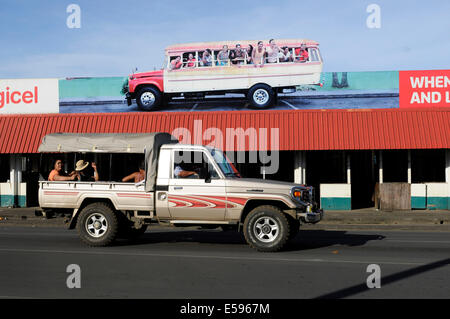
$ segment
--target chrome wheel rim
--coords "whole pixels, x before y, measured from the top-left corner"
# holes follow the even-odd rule
[[[142,104],[146,106],[150,106],[154,104],[155,100],[156,99],[154,94],[151,92],[144,92],[141,96],[141,98],[140,99]]]
[[[103,215],[99,213],[92,213],[87,219],[85,224],[85,228],[88,234],[93,237],[96,238],[102,237],[107,231],[108,229],[108,224],[107,220],[104,215]]]
[[[280,227],[278,223],[274,218],[265,216],[257,219],[253,227],[253,231],[257,239],[265,243],[269,243],[274,241],[278,236],[280,231],[279,230]]]
[[[269,100],[269,93],[264,89],[258,89],[254,92],[253,97],[253,99],[257,105],[262,105],[266,104]]]

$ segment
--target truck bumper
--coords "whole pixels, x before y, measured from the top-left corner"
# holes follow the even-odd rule
[[[306,223],[310,223],[314,224],[317,223],[323,219],[324,215],[323,209],[317,209],[319,210],[308,212],[301,212],[297,213],[297,218],[301,220],[302,222]]]

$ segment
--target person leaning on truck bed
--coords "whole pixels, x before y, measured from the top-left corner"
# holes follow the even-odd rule
[[[128,182],[132,180],[134,180],[134,183],[138,183],[145,179],[145,168],[144,161],[141,161],[138,168],[139,168],[139,171],[133,173],[127,176],[122,179],[122,182]]]
[[[99,181],[99,176],[95,162],[92,162],[91,167],[92,167],[94,171],[92,177],[89,171],[88,173],[87,167],[89,166],[89,162],[85,162],[84,160],[80,160],[78,161],[77,161],[75,170],[77,173],[78,181]]]
[[[50,173],[48,179],[50,181],[67,181],[74,180],[78,177],[77,176],[75,171],[73,171],[68,175],[66,175],[62,169],[62,163],[63,163],[61,159],[56,159],[54,163],[54,168]]]

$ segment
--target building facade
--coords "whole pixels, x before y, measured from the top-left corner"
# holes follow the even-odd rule
[[[46,179],[54,159],[62,156],[65,161],[65,169],[70,171],[80,155],[38,154],[38,148],[42,139],[46,134],[62,132],[69,133],[133,133],[168,132],[179,138],[182,143],[209,145],[223,149],[245,177],[275,179],[311,185],[316,188],[316,196],[324,210],[346,210],[370,207],[377,207],[385,210],[396,209],[450,209],[450,113],[447,108],[431,109],[396,109],[263,111],[118,113],[7,115],[0,116],[0,203],[2,207],[38,206],[37,190],[39,179]],[[94,160],[109,168],[109,173],[102,178],[112,180],[116,171],[111,166],[112,159],[100,153]],[[130,160],[126,157],[119,159],[124,163]]]

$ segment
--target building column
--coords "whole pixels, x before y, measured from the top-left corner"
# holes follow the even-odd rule
[[[445,176],[445,180],[447,184],[447,209],[450,209],[450,149],[447,149],[446,152],[446,161]]]
[[[346,157],[346,166],[347,180],[347,184],[351,184],[351,165],[350,154],[347,154]]]
[[[447,149],[445,155],[446,153],[446,163],[445,176],[445,180],[448,185],[449,183],[449,192],[450,190],[450,149]]]
[[[383,182],[383,154],[381,150],[379,152],[379,184],[382,184]]]
[[[6,200],[1,204],[4,206],[25,207],[26,203],[26,196],[23,185],[22,184],[22,171],[24,166],[22,157],[18,155],[10,155],[10,175],[8,195]]]
[[[412,182],[411,165],[411,150],[408,150],[407,156],[408,158],[407,175],[408,183],[411,184]]]
[[[301,184],[305,184],[305,179],[306,181],[305,174],[306,173],[305,166],[305,152],[303,151],[295,151],[294,160],[294,183]]]

